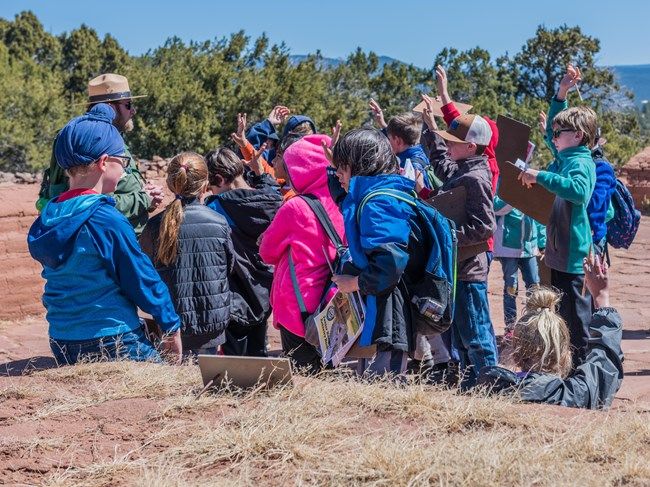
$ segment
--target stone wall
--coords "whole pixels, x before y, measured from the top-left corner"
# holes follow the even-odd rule
[[[632,157],[628,163],[621,169],[620,174],[625,181],[635,201],[636,206],[646,212],[650,209],[650,147],[646,147],[643,151]]]
[[[168,164],[171,159],[165,159],[159,156],[153,156],[152,160],[140,159],[138,161],[139,168],[145,179],[158,181],[166,179],[166,169]],[[42,182],[42,172],[35,173],[21,172],[17,173],[3,172],[0,171],[0,183],[33,184]]]

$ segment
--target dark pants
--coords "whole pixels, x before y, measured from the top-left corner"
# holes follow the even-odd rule
[[[58,365],[72,365],[81,360],[93,361],[126,359],[136,361],[146,361],[161,362],[160,356],[140,327],[132,331],[120,335],[84,340],[65,340],[50,338],[50,346]]]
[[[267,357],[266,342],[266,338],[267,326],[265,321],[264,323],[248,326],[243,326],[233,323],[229,325],[225,332],[226,339],[222,347],[224,355],[238,356]]]
[[[293,365],[298,371],[304,371],[310,374],[320,371],[322,367],[321,358],[315,347],[305,341],[305,339],[294,334],[285,329],[284,327],[280,326],[280,331],[282,348],[286,356],[290,358]]]
[[[573,350],[573,366],[575,367],[584,361],[587,351],[587,347],[590,334],[589,327],[592,316],[592,298],[588,291],[585,291],[585,297],[582,296],[582,291],[584,280],[584,275],[580,274],[572,274],[559,271],[552,269],[551,276],[551,282],[553,286],[562,292],[562,296],[560,306],[559,313],[565,321],[569,330],[571,343]]]

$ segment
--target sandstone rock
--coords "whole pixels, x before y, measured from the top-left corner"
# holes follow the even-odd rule
[[[624,179],[634,199],[636,206],[643,210],[647,210],[650,202],[650,147],[647,147],[639,153],[632,157],[628,163],[624,165],[621,171],[621,175]]]
[[[650,147],[645,147],[642,151],[631,158],[628,163],[623,166],[624,173],[632,170],[650,170]]]
[[[16,179],[15,175],[13,173],[5,172],[0,172],[0,183],[13,183],[17,180]]]

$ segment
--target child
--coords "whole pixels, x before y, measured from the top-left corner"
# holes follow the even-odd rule
[[[567,109],[566,97],[568,90],[580,81],[580,72],[571,66],[561,81],[556,97],[552,100],[547,120],[547,137],[553,141],[554,162],[545,172],[530,168],[520,174],[521,183],[527,186],[537,183],[556,195],[547,230],[547,244],[545,254],[545,263],[551,270],[551,284],[563,293],[560,313],[569,327],[574,353],[574,366],[585,358],[589,336],[589,325],[591,318],[591,297],[583,295],[584,274],[582,268],[582,262],[592,248],[592,235],[586,210],[595,185],[595,171],[590,149],[593,144],[597,126],[595,113],[590,108],[581,106]]]
[[[267,229],[262,235],[259,252],[263,261],[275,267],[271,293],[274,326],[280,330],[283,350],[298,367],[306,367],[311,373],[320,369],[320,357],[316,349],[304,340],[305,330],[292,280],[289,255],[294,264],[297,283],[308,312],[313,313],[322,297],[330,272],[323,249],[330,261],[335,261],[336,251],[316,216],[306,202],[300,197],[294,196],[283,204]],[[322,205],[340,236],[344,235],[342,216],[328,191],[327,174],[328,161],[323,152],[321,144],[325,142],[329,147],[331,139],[325,135],[316,134],[307,136],[290,145],[282,155],[290,185],[297,195],[314,195]]]
[[[376,122],[387,137],[394,154],[399,158],[401,169],[405,169],[408,159],[415,171],[414,178],[421,175],[424,187],[431,188],[431,184],[425,171],[425,167],[429,166],[429,161],[419,142],[422,129],[422,118],[418,115],[411,113],[404,113],[393,117],[386,123],[380,106],[375,100],[370,99],[370,107],[373,112]]]
[[[598,262],[590,263],[585,259],[584,268],[586,284],[594,300],[595,311],[589,325],[591,336],[586,356],[571,373],[571,357],[569,332],[563,319],[557,313],[560,296],[552,290],[542,289],[534,291],[528,300],[523,316],[515,325],[512,339],[513,357],[520,372],[516,373],[500,367],[489,367],[482,370],[478,383],[487,386],[494,392],[514,393],[524,401],[593,409],[609,408],[621,384],[623,377],[623,354],[621,349],[622,327],[621,318],[614,308],[609,307],[608,268]]]
[[[235,256],[235,268],[230,277],[230,288],[232,293],[231,314],[230,324],[226,330],[226,341],[222,347],[225,355],[266,356],[266,323],[271,313],[270,300],[269,296],[273,275],[273,268],[262,262],[259,253],[258,239],[271,223],[282,202],[282,198],[273,179],[257,167],[251,180],[254,186],[250,186],[243,177],[245,165],[235,153],[225,147],[207,153],[206,158],[208,168],[210,189],[214,196],[207,197],[204,204],[225,217],[231,227]]]
[[[491,174],[484,151],[492,136],[489,124],[479,115],[463,115],[455,119],[446,131],[435,130],[432,101],[429,97],[425,97],[426,107],[422,114],[427,126],[422,135],[425,146],[429,149],[429,159],[436,175],[443,183],[441,191],[447,191],[463,185],[466,190],[466,223],[457,227],[458,248],[484,243],[492,236],[495,229],[495,218],[492,199]],[[461,386],[470,388],[474,383],[481,367],[497,364],[497,352],[496,341],[490,316],[487,295],[487,278],[489,263],[487,252],[483,251],[458,263],[455,312],[451,340],[452,349],[458,350],[464,380]]]
[[[345,134],[333,149],[333,161],[339,181],[348,194],[341,204],[353,267],[348,272],[354,275],[336,275],[333,280],[341,291],[348,293],[359,291],[366,297],[366,318],[359,343],[364,347],[376,343],[378,352],[373,362],[366,366],[365,372],[380,374],[405,372],[407,353],[414,349],[414,335],[407,283],[419,281],[423,277],[427,256],[424,244],[425,236],[419,225],[417,216],[411,205],[390,195],[379,195],[372,198],[359,210],[363,200],[371,191],[385,189],[401,192],[407,199],[413,195],[415,182],[400,175],[399,161],[394,155],[388,141],[380,131],[369,129],[356,129]]]
[[[266,119],[260,122],[255,123],[249,130],[246,137],[255,149],[259,149],[264,143],[267,143],[267,149],[263,152],[262,157],[267,161],[272,161],[275,156],[275,145],[279,138],[276,131],[277,127],[289,116],[290,112],[289,108],[281,105],[277,105],[272,110]]]
[[[494,205],[497,226],[494,236],[494,257],[500,261],[502,267],[504,283],[503,294],[503,304],[506,334],[511,332],[517,318],[516,303],[518,292],[518,272],[521,271],[527,292],[540,284],[537,262],[537,256],[545,249],[545,230],[543,226],[528,216],[504,202],[499,196],[494,196]]]
[[[58,364],[73,364],[82,359],[105,358],[111,359],[126,358],[140,361],[161,359],[143,332],[137,312],[138,307],[154,317],[165,334],[162,345],[165,350],[180,356],[182,349],[179,332],[180,320],[174,309],[168,290],[139,246],[132,227],[124,216],[116,210],[114,200],[104,194],[113,192],[129,160],[124,154],[124,141],[112,123],[116,113],[108,104],[97,104],[85,114],[70,121],[58,134],[55,144],[56,161],[69,175],[70,189],[50,201],[30,229],[28,239],[30,254],[43,265],[42,277],[46,280],[43,299],[49,325],[50,346]]]
[[[208,186],[208,168],[202,156],[192,152],[185,152],[177,155],[170,161],[167,172],[167,186],[176,197],[163,212],[150,219],[143,231],[140,241],[144,252],[148,254],[173,297],[174,305],[181,318],[181,335],[186,355],[201,353],[216,353],[218,346],[225,341],[224,331],[230,320],[231,295],[228,280],[233,268],[234,258],[230,229],[224,218],[203,205],[200,201]]]

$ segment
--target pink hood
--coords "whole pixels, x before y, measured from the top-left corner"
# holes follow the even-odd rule
[[[301,293],[308,311],[313,312],[318,305],[329,275],[329,268],[323,252],[324,247],[331,262],[335,257],[335,249],[309,206],[300,197],[293,197],[284,203],[263,235],[259,254],[266,263],[275,266],[271,295],[274,326],[282,326],[290,332],[302,337],[305,332],[292,282],[288,264],[288,254],[291,250]],[[324,135],[317,134],[308,136],[293,144],[285,151],[283,157],[293,188],[297,194],[311,194],[317,197],[324,207],[338,232],[344,241],[344,227],[341,213],[329,194],[326,169],[329,163],[322,150],[321,142],[331,143],[330,138]]]

